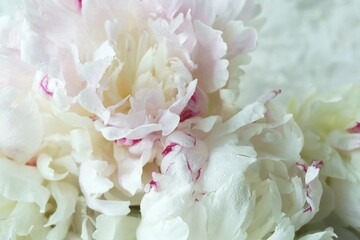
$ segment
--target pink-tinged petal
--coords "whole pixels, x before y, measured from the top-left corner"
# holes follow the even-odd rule
[[[53,96],[53,90],[52,92],[49,88],[49,77],[46,75],[44,75],[40,82],[40,87],[46,95],[51,96]]]
[[[56,79],[51,77],[47,74],[40,71],[38,71],[35,76],[32,89],[48,99],[54,98],[53,97],[56,91],[59,93],[61,86],[61,84],[59,84],[59,80]]]
[[[83,2],[83,0],[52,0],[52,1],[56,2],[57,5],[63,7],[61,8],[67,9],[75,13],[81,13]]]
[[[218,10],[214,7],[214,3],[213,1],[203,0],[199,0],[195,1],[191,0],[182,0],[182,5],[180,11],[184,13],[184,14],[188,12],[190,8],[191,10],[191,16],[193,20],[198,20],[202,22],[207,25],[211,26],[214,24],[216,16],[216,11]]]
[[[87,33],[87,37],[90,37],[92,39],[104,39],[106,36],[106,30],[104,27],[107,21],[114,19],[118,19],[118,27],[122,32],[129,31],[129,12],[128,10],[131,4],[132,14],[142,20],[143,20],[142,14],[138,12],[137,2],[124,0],[109,0],[105,1],[101,0],[93,0],[91,1],[82,1],[82,7],[81,11],[83,26]]]
[[[201,100],[201,95],[200,91],[202,90],[197,89],[191,97],[187,105],[183,110],[180,115],[180,122],[182,122],[186,120],[199,114],[200,114],[202,105],[203,106],[205,106]]]
[[[320,170],[324,163],[322,160],[313,160],[309,166],[308,166],[304,163],[297,162],[296,164],[299,168],[300,169],[305,172],[305,185],[306,197],[306,201],[308,205],[304,210],[303,212],[306,213],[310,213],[313,215],[317,212],[319,211],[319,207],[321,198],[323,191],[323,190],[319,177]]]
[[[22,41],[21,46],[21,59],[26,62],[32,64],[43,71],[57,74],[59,72],[57,59],[58,50],[55,44],[44,36],[37,34],[33,34],[28,36]],[[41,48],[41,51],[37,50]]]
[[[157,182],[153,180],[151,180],[149,184],[150,185],[150,189],[154,189],[154,191],[158,191],[158,189]]]
[[[145,9],[150,13],[154,14],[159,17],[164,17],[169,19],[173,19],[178,11],[182,3],[182,1],[174,0],[169,0],[165,1],[159,0],[145,0],[141,1],[141,3],[144,8]]]
[[[355,150],[360,148],[360,133],[352,132],[354,133],[348,133],[341,131],[332,131],[327,137],[326,141],[330,144],[335,148],[340,150],[349,151]]]
[[[162,152],[162,155],[165,156],[171,152],[173,151],[175,146],[179,146],[178,145],[177,143],[171,143],[167,146],[166,147]]]
[[[23,90],[27,90],[31,88],[33,77],[36,73],[34,66],[21,60],[21,51],[13,49],[6,49],[1,49],[0,66],[1,66],[0,71],[0,89],[6,87],[14,87]]]
[[[176,176],[183,180],[196,182],[199,178],[208,158],[208,151],[207,147],[204,142],[184,132],[178,132],[171,133],[166,140],[167,145],[164,150],[163,153],[164,158],[162,159],[161,166],[161,172],[165,174]]]
[[[301,170],[305,172],[307,172],[307,164],[299,162],[297,162],[295,163],[297,167]]]
[[[121,138],[121,139],[114,140],[114,143],[123,145],[128,146],[132,146],[140,142],[143,139],[133,139],[135,140],[125,138]]]
[[[223,40],[221,36],[221,32],[210,27],[206,25],[199,21],[195,21],[194,26],[196,37],[198,41],[198,44],[194,50],[192,56],[194,60],[198,67],[194,72],[194,76],[199,80],[199,85],[201,89],[208,93],[214,92],[219,89],[225,86],[227,82],[229,77],[229,73],[227,69],[228,65],[228,60],[223,59],[226,53],[227,49],[227,45]]]
[[[77,0],[78,4],[78,7],[81,11],[82,7],[82,0]]]
[[[349,128],[346,130],[350,133],[360,133],[360,122],[357,122],[355,126],[351,128]]]
[[[178,131],[173,133],[167,137],[166,142],[175,143],[183,147],[190,148],[194,147],[196,145],[197,139],[193,136],[192,135],[185,132],[182,132]]]
[[[78,28],[81,22],[78,14],[68,9],[58,6],[56,2],[52,1],[34,0],[30,0],[25,2],[26,10],[26,18],[29,24],[30,29],[37,33],[47,37],[51,40],[58,43],[67,43],[71,41],[76,39],[78,32]]]
[[[154,143],[157,138],[153,136],[150,136],[135,144],[126,148],[119,146],[114,146],[114,156],[118,164],[118,182],[121,187],[132,195],[139,191],[142,191],[143,185],[142,181],[143,173],[143,168],[152,158],[154,149],[153,148]]]
[[[276,97],[280,94],[281,94],[282,90],[280,89],[276,89],[278,90],[274,90],[266,94],[265,94],[258,99],[258,101],[263,103],[265,104],[267,103]]]
[[[186,90],[186,94],[182,97],[177,100],[161,115],[159,121],[158,121],[162,126],[163,136],[169,135],[171,132],[175,130],[180,121],[180,116],[179,116],[186,106],[190,100],[194,93],[196,89],[197,82],[196,80],[190,82]]]
[[[173,19],[169,22],[168,20],[160,18],[154,20],[150,20],[149,24],[155,36],[159,42],[164,42],[167,48],[168,54],[171,56],[176,56],[188,67],[190,71],[197,67],[190,55],[193,51],[197,43],[197,41],[191,16],[190,12],[185,13],[180,13]]]

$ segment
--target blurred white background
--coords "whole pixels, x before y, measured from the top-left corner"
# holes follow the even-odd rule
[[[257,96],[273,89],[283,89],[283,94],[279,97],[281,101],[286,101],[292,97],[302,98],[310,91],[315,88],[319,91],[328,91],[336,88],[341,85],[353,82],[360,82],[360,0],[298,0],[294,1],[282,0],[262,0],[263,10],[261,15],[267,18],[267,21],[259,33],[258,48],[252,55],[252,62],[244,68],[246,72],[242,86],[247,90],[242,92],[242,99],[247,102],[257,98]]]
[[[8,14],[12,14],[16,11],[17,7],[23,0],[0,0],[0,16]]]

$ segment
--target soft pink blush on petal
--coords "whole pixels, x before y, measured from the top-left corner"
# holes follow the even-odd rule
[[[194,72],[194,76],[199,79],[199,85],[205,92],[209,93],[214,92],[225,86],[228,80],[229,74],[227,69],[228,65],[228,60],[223,59],[226,53],[227,49],[227,45],[223,40],[221,36],[221,32],[210,27],[204,24],[199,21],[195,21],[194,24],[196,36],[198,40],[198,44],[194,50],[192,56],[194,60],[198,67]]]
[[[349,128],[346,130],[350,133],[360,133],[360,122],[357,122],[355,126],[351,128]]]

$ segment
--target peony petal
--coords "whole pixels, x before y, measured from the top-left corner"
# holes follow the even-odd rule
[[[287,217],[283,217],[280,223],[276,226],[275,231],[268,239],[269,240],[289,239],[294,239],[295,235],[295,231],[293,226],[292,226],[290,221]]]
[[[257,43],[257,33],[256,29],[249,27],[244,27],[244,26],[242,21],[232,21],[227,24],[224,33],[223,37],[225,42],[227,43],[228,49],[226,57],[229,59],[233,58],[241,54],[245,54],[255,50]]]
[[[141,139],[153,132],[159,131],[162,129],[160,124],[152,124],[142,125],[133,129],[116,127],[107,127],[103,124],[99,121],[95,122],[95,128],[100,131],[101,131],[103,135],[107,140],[112,141],[124,138],[133,139]]]
[[[135,233],[136,235],[136,229],[141,219],[135,217],[123,216],[114,217],[101,214],[96,219],[96,230],[92,236],[95,240],[117,240],[121,235],[121,239],[127,240],[131,240],[136,238]]]
[[[206,140],[207,143],[211,143],[222,137],[228,134],[232,133],[236,131],[240,128],[246,125],[256,121],[264,117],[266,110],[266,108],[263,103],[259,102],[255,102],[253,103],[248,105],[243,109],[228,120],[225,122],[216,126],[211,133],[211,134]]]
[[[53,41],[62,43],[74,40],[78,29],[77,28],[80,22],[80,20],[76,14],[68,9],[57,6],[55,2],[51,1],[34,0],[30,0],[25,2],[26,10],[26,17],[31,29],[37,33],[45,35],[48,38]]]
[[[354,183],[347,181],[335,179],[331,179],[330,186],[334,193],[336,202],[335,211],[338,215],[345,223],[349,225],[355,229],[360,229],[360,221],[359,217],[360,211],[359,203],[360,193],[360,188],[358,183]]]
[[[0,194],[8,199],[30,203],[36,203],[40,208],[40,212],[44,212],[47,203],[50,195],[49,191],[41,185],[42,179],[39,174],[36,168],[25,166],[19,165],[9,160],[4,158],[0,158],[1,167],[0,170],[0,182],[3,184],[0,184]]]
[[[15,221],[16,227],[16,234],[19,236],[24,236],[28,235],[33,228],[40,223],[41,225],[41,220],[43,220],[43,217],[41,213],[39,213],[39,208],[35,204],[29,203],[19,202],[14,209],[9,217],[11,219],[12,217]]]
[[[202,174],[200,178],[198,183],[201,191],[208,192],[212,192],[218,190],[222,185],[226,183],[230,176],[237,174],[239,172],[245,172],[249,165],[256,161],[256,152],[250,147],[243,147],[237,146],[225,145],[225,146],[218,148],[213,149],[210,151],[208,160],[206,166],[202,171]]]
[[[12,88],[4,88],[0,90],[0,151],[4,153],[7,157],[11,158],[18,162],[23,163],[28,162],[40,147],[43,135],[43,130],[42,119],[35,101],[29,96],[26,97],[19,102],[16,99],[18,94],[16,90]]]
[[[194,53],[195,62],[198,66],[194,73],[194,76],[199,79],[199,85],[205,92],[209,93],[214,92],[225,86],[228,80],[229,74],[227,69],[228,65],[228,60],[222,58],[226,55],[227,47],[221,36],[221,32],[214,29],[206,25],[199,21],[194,21],[194,29],[199,43],[197,47],[195,48]]]
[[[186,90],[186,94],[182,97],[180,98],[171,105],[168,110],[165,111],[161,116],[158,123],[162,125],[163,136],[167,136],[168,135],[173,131],[174,131],[177,126],[178,125],[180,120],[180,116],[179,116],[183,110],[185,108],[191,97],[194,93],[196,89],[197,84],[197,80],[195,80],[190,82]]]
[[[68,234],[69,229],[71,225],[71,219],[67,219],[67,220],[62,221],[55,225],[55,227],[51,229],[47,236],[47,239],[57,240],[61,240],[65,238]]]
[[[70,132],[71,140],[71,145],[73,149],[72,154],[71,154],[74,158],[76,162],[83,162],[90,159],[91,155],[93,152],[93,146],[91,141],[91,137],[89,131],[84,129],[75,129]]]
[[[298,239],[301,240],[331,240],[338,237],[337,236],[335,233],[334,233],[332,228],[327,228],[325,231],[313,233],[312,234],[308,234]]]
[[[137,231],[137,239],[189,239],[193,240],[200,239],[204,239],[206,214],[202,204],[196,204],[193,196],[192,195],[192,186],[179,184],[175,179],[171,178],[169,184],[175,188],[167,188],[167,190],[163,192],[158,192],[152,191],[145,195],[141,203],[141,208],[142,218]],[[196,223],[195,225],[191,225],[188,223]]]
[[[143,162],[142,157],[139,159],[133,159],[129,157],[128,156],[125,160],[118,163],[118,172],[119,178],[118,176],[120,186],[126,190],[132,195],[134,195],[135,194],[137,190],[141,189],[142,185],[141,176],[142,176],[143,168]]]
[[[109,121],[110,117],[110,111],[104,107],[104,106],[99,98],[93,89],[89,88],[85,88],[80,92],[79,97],[79,104],[82,106],[91,113],[93,113],[100,117],[105,123],[105,124]]]
[[[246,239],[247,235],[246,231],[253,213],[253,209],[255,202],[255,195],[251,195],[250,189],[244,178],[241,174],[235,174],[220,188],[215,192],[206,194],[201,202],[205,205],[208,217],[207,223],[208,229],[208,239]]]
[[[53,160],[51,157],[45,154],[41,154],[37,159],[36,164],[39,171],[39,172],[44,179],[52,181],[58,181],[64,179],[68,174],[68,172],[60,173],[56,173],[54,169],[50,168],[50,165]]]
[[[15,229],[16,227],[14,219],[10,218],[6,218],[8,219],[0,220],[0,239],[9,240],[16,240],[16,231]]]
[[[337,149],[345,151],[349,151],[353,150],[358,149],[360,148],[360,134],[358,133],[352,133],[352,134],[340,132],[341,131],[335,131],[331,133],[330,133],[327,138],[327,142]]]
[[[78,190],[72,185],[68,183],[64,182],[50,182],[48,186],[49,189],[56,202],[57,207],[55,212],[51,215],[48,221],[45,225],[45,227],[68,221],[72,215],[75,211],[75,206],[77,201],[78,195]],[[66,232],[68,231],[66,228]]]
[[[111,172],[111,168],[106,161],[93,160],[89,160],[81,164],[79,176],[79,181],[82,192],[84,194],[88,207],[92,209],[100,212],[110,216],[125,215],[129,213],[129,201],[114,201],[99,199],[101,195],[110,190],[113,186],[113,184],[107,177]]]
[[[99,87],[99,83],[104,74],[106,70],[111,64],[116,54],[114,50],[110,45],[108,41],[105,41],[99,48],[95,50],[92,60],[92,61],[84,63],[81,69],[83,74],[84,78],[88,84],[88,88],[89,87],[96,89]]]

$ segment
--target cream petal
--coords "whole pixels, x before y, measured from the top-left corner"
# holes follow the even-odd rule
[[[30,203],[36,203],[40,208],[40,212],[44,212],[47,203],[50,195],[49,191],[42,185],[42,179],[36,168],[25,166],[19,165],[10,160],[4,158],[0,158],[1,165],[0,172],[1,183],[0,186],[0,194],[8,199]]]
[[[79,176],[79,181],[82,192],[84,194],[88,207],[95,210],[110,216],[125,215],[129,213],[129,202],[127,201],[104,200],[99,198],[106,192],[113,188],[113,183],[106,177],[112,172],[110,167],[107,162],[103,161],[95,160],[90,160],[81,164]]]
[[[43,129],[42,118],[37,105],[35,101],[29,96],[26,97],[19,102],[16,99],[18,92],[12,88],[4,88],[0,90],[0,132],[2,133],[0,136],[0,151],[4,153],[8,157],[13,159],[18,162],[23,163],[29,161],[40,147],[43,135]]]
[[[244,178],[241,174],[235,174],[220,188],[215,192],[206,194],[201,202],[203,203],[206,209],[208,217],[207,221],[208,231],[208,239],[246,239],[247,235],[246,231],[253,214],[253,209],[255,202],[255,195],[252,194]]]
[[[121,239],[128,240],[135,239],[136,229],[141,219],[127,216],[119,216],[115,217],[113,216],[109,216],[101,214],[96,219],[96,229],[92,236],[96,240],[117,240],[121,235]]]
[[[45,227],[49,226],[54,225],[65,223],[70,220],[71,216],[75,212],[75,208],[78,196],[78,190],[72,185],[68,183],[64,182],[50,182],[48,186],[49,189],[56,202],[57,207],[55,212],[51,215],[48,221],[45,225]],[[69,231],[66,227],[65,232]]]

